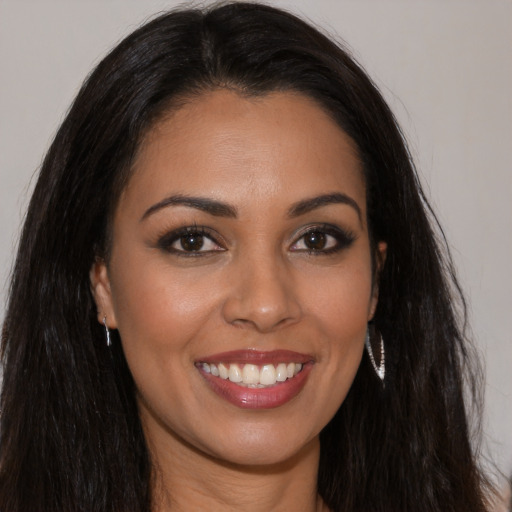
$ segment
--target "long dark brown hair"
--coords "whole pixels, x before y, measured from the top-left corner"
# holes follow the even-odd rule
[[[249,97],[275,91],[295,91],[314,99],[354,141],[363,165],[367,187],[368,219],[372,244],[382,239],[388,243],[387,260],[380,277],[380,298],[374,322],[385,340],[387,369],[384,389],[365,355],[345,403],[322,432],[318,491],[333,512],[451,511],[478,512],[485,510],[485,480],[477,466],[467,403],[479,388],[464,331],[465,307],[442,234],[424,196],[400,129],[375,85],[342,47],[293,15],[271,7],[248,3],[229,3],[205,9],[179,10],[161,15],[129,35],[95,69],[81,89],[45,157],[26,217],[13,274],[2,340],[4,383],[1,399],[0,462],[0,511],[5,512],[148,512],[151,508],[150,484],[151,462],[138,416],[133,382],[117,336],[111,349],[106,346],[90,290],[89,271],[97,256],[108,257],[111,218],[142,137],[158,118],[182,98],[218,88],[229,88]]]

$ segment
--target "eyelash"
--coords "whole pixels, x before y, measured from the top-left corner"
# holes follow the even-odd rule
[[[307,254],[315,256],[330,255],[337,253],[349,247],[357,239],[353,233],[330,224],[322,224],[318,225],[309,226],[299,234],[299,236],[291,247],[295,246],[308,235],[315,233],[332,237],[335,242],[334,246],[324,249],[316,249],[310,248],[298,249],[294,249],[295,252],[303,252]]]
[[[224,245],[218,241],[217,236],[214,236],[211,230],[203,226],[194,225],[181,228],[167,233],[158,240],[157,246],[163,250],[181,257],[203,257],[212,253],[225,251],[226,249]],[[301,232],[291,246],[291,251],[304,253],[315,256],[328,255],[334,254],[349,247],[353,243],[356,238],[351,232],[329,224],[322,224],[318,225],[309,226]],[[301,248],[296,247],[307,235],[318,234],[326,237],[330,237],[334,239],[334,246],[325,249]],[[203,243],[198,250],[187,250],[184,248],[179,249],[172,246],[178,242],[183,242],[183,238],[190,235],[201,236]],[[217,249],[199,250],[203,248],[205,238],[216,245]],[[325,238],[326,244],[328,244],[328,238]]]
[[[184,257],[198,257],[215,252],[220,252],[225,250],[225,248],[217,239],[208,228],[201,226],[194,225],[177,229],[167,233],[159,239],[157,244],[160,249],[173,254]],[[184,249],[178,249],[173,247],[173,245],[185,237],[191,235],[200,236],[203,240],[207,239],[218,247],[218,249],[207,250],[188,251]]]

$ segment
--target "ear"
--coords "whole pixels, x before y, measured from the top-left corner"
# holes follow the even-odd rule
[[[378,302],[379,290],[380,275],[383,268],[386,260],[387,250],[387,242],[381,241],[377,243],[376,253],[374,257],[375,265],[373,280],[373,284],[368,321],[372,320],[376,310]]]
[[[103,324],[105,318],[106,318],[107,326],[112,329],[117,328],[117,323],[113,305],[110,281],[108,274],[108,269],[104,260],[98,258],[92,266],[90,272],[91,289],[97,308],[97,318],[99,323]]]

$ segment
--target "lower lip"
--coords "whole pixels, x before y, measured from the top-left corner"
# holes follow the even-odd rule
[[[301,371],[295,376],[285,381],[266,388],[251,388],[240,386],[228,380],[213,376],[200,370],[202,375],[215,393],[232,404],[240,408],[247,409],[269,409],[279,407],[290,401],[299,394],[306,382],[312,367],[312,362],[304,365]]]

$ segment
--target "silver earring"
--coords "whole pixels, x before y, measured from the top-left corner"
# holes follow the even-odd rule
[[[109,328],[108,328],[106,320],[106,314],[103,319],[103,323],[105,328],[106,338],[106,343],[107,347],[110,347],[112,344]]]
[[[379,332],[378,335],[380,346],[380,359],[379,366],[377,366],[373,352],[370,340],[370,328],[368,328],[366,333],[365,344],[371,363],[377,375],[383,383],[384,382],[385,372],[385,352],[383,339],[381,334]]]

